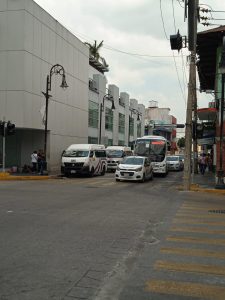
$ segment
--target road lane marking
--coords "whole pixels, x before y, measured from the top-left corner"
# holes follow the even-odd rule
[[[174,218],[173,223],[190,224],[198,224],[202,225],[219,226],[225,226],[225,222],[221,221],[217,222],[208,221],[204,220],[190,219],[175,219]]]
[[[185,213],[178,213],[177,212],[176,217],[181,218],[179,217],[185,218],[183,217],[199,218],[204,218],[202,219],[207,218],[211,219],[215,218],[219,219],[221,218],[225,220],[225,215],[223,214],[211,214],[213,213],[205,214],[197,214],[189,213],[191,214]]]
[[[196,249],[182,248],[178,248],[164,247],[160,249],[160,252],[168,254],[174,254],[184,256],[188,256],[207,257],[211,257],[220,259],[224,259],[225,257],[225,252],[211,251],[210,251],[203,249]]]
[[[219,275],[225,276],[225,266],[211,265],[202,264],[186,263],[179,263],[172,261],[162,261],[160,260],[155,262],[154,268],[159,270],[160,269],[171,271],[185,272],[200,273],[208,274]]]
[[[225,229],[223,230],[212,230],[207,228],[199,227],[194,227],[196,228],[190,227],[174,227],[170,228],[170,231],[177,232],[175,231],[180,232],[185,232],[200,233],[217,234],[225,234]]]
[[[225,287],[213,285],[187,282],[170,281],[162,280],[154,280],[154,279],[147,282],[145,290],[151,292],[170,295],[193,297],[209,300],[224,300],[225,298]]]
[[[222,239],[212,239],[208,238],[192,237],[167,237],[166,240],[169,241],[175,242],[190,243],[202,244],[219,245],[225,245],[225,240],[221,238]]]
[[[182,207],[178,210],[181,211],[193,211],[191,210],[196,211],[197,209],[197,211],[201,210],[199,211],[212,210],[224,210],[224,207],[218,206],[219,207],[215,206],[214,206],[210,205],[212,206],[206,206],[200,207],[202,206],[196,207]]]

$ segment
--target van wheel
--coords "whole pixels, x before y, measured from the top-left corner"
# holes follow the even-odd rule
[[[117,182],[121,181],[119,180],[121,179],[116,179]]]
[[[150,179],[152,182],[153,178],[153,170],[151,173]]]
[[[101,176],[104,176],[105,174],[105,167],[104,165],[101,173]]]
[[[90,177],[92,177],[94,176],[94,168],[93,167],[91,168]]]

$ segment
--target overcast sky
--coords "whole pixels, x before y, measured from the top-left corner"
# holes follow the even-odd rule
[[[188,72],[187,56],[189,53],[186,48],[179,53],[170,49],[170,45],[169,36],[176,33],[179,28],[181,35],[187,35],[187,19],[184,23],[184,10],[182,0],[161,0],[161,10],[160,7],[160,0],[62,0],[34,0],[36,2],[70,31],[80,39],[89,43],[100,42],[104,39],[104,47],[99,54],[104,57],[109,65],[109,72],[105,74],[108,80],[108,83],[117,85],[121,92],[126,92],[133,98],[148,107],[148,100],[154,100],[158,101],[160,107],[168,107],[172,110],[170,113],[176,117],[179,123],[185,123],[186,115],[187,88]],[[209,8],[205,5],[211,6],[213,10],[225,10],[225,0],[204,0],[204,4],[200,7]],[[214,97],[204,94],[198,93],[198,107],[207,107],[209,101]],[[212,18],[225,18],[225,13],[214,13],[212,13]],[[216,27],[214,26],[206,27],[202,25],[198,25],[198,32]],[[210,20],[209,23],[225,25],[225,21]],[[210,16],[210,14],[201,14],[201,16]]]

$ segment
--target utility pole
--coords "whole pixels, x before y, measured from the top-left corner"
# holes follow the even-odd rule
[[[191,182],[191,161],[192,139],[192,110],[194,107],[194,120],[197,119],[197,108],[196,85],[196,51],[197,29],[197,20],[198,0],[188,0],[188,41],[189,45],[188,47],[191,52],[190,59],[189,77],[188,92],[187,107],[186,116],[185,139],[185,152],[184,167],[184,171],[183,184],[184,190],[190,190]],[[195,151],[197,152],[197,140],[196,141],[194,147],[196,147]],[[197,153],[194,154],[195,157]]]

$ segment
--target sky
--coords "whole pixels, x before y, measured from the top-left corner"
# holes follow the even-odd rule
[[[114,84],[118,86],[121,92],[127,92],[131,98],[136,99],[147,107],[150,100],[158,101],[158,107],[170,107],[170,114],[177,118],[177,123],[185,123],[189,67],[188,60],[189,51],[184,48],[179,53],[171,50],[169,37],[179,30],[182,36],[187,35],[187,18],[184,22],[184,5],[182,0],[77,0],[34,0],[45,10],[82,41],[92,43],[96,40],[98,44],[103,40],[103,47],[100,51],[100,55],[104,57],[109,66],[109,72],[105,74],[109,84]],[[223,12],[201,13],[201,16],[214,18],[207,21],[215,26],[204,26],[198,23],[198,31],[203,31],[225,24],[225,20],[214,20],[225,18],[225,0],[204,0],[204,4],[199,0],[200,7]],[[208,102],[215,98],[211,95],[198,92],[199,82],[197,83],[198,108],[208,107]]]

